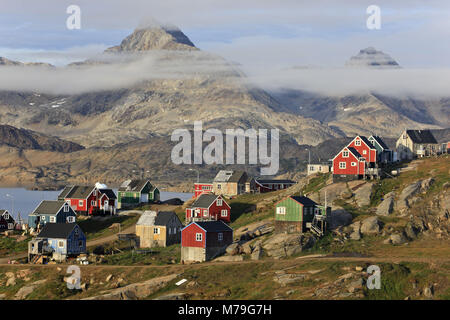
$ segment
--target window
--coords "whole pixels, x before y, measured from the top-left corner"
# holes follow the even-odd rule
[[[95,201],[93,200],[91,200],[91,206],[95,206]]]
[[[80,248],[83,248],[83,241],[80,240],[78,243]]]
[[[84,203],[83,204],[83,200],[79,200],[79,202],[78,206],[82,207]]]
[[[225,210],[221,210],[221,216],[223,217],[227,217],[228,215],[228,210],[224,209]]]
[[[64,241],[58,241],[58,247],[60,248],[64,248]]]
[[[12,223],[8,223],[8,229],[13,229],[14,228],[14,224]]]
[[[223,241],[223,233],[218,233],[218,241]]]
[[[310,171],[315,171],[314,168],[314,166],[310,166],[310,170],[309,168]]]
[[[349,151],[343,151],[343,157],[345,158],[349,156]]]
[[[204,210],[203,212],[203,216],[206,217],[208,216],[208,210]]]
[[[168,234],[171,235],[172,233],[172,228],[168,228]]]
[[[346,162],[339,162],[339,168],[342,169],[346,169]]]
[[[41,220],[44,221],[46,220],[46,216],[42,216]]]
[[[368,153],[367,152],[366,150],[363,150],[363,153],[364,155]]]
[[[154,228],[154,234],[160,234],[160,229],[158,228]]]
[[[64,212],[67,212],[65,213],[69,212],[69,205],[66,203],[64,206]]]
[[[9,213],[5,213],[3,216],[5,220],[8,220],[9,218]]]
[[[73,216],[68,216],[66,220],[67,220],[68,223],[74,223],[75,221],[75,217]]]
[[[196,241],[202,241],[202,233],[196,233]]]
[[[77,235],[79,234],[79,232],[78,228],[75,228],[74,234]]]
[[[221,184],[218,184],[217,187],[218,190],[222,189],[221,188]]]
[[[56,217],[55,216],[51,216],[50,218],[50,222],[53,223],[57,222],[56,221]]]
[[[217,199],[217,203],[216,201],[217,206],[222,206],[223,203],[221,202],[223,202],[222,199]]]
[[[357,165],[356,162],[351,162],[351,166],[353,167]]]
[[[282,215],[286,214],[286,207],[277,207],[276,211],[278,215],[279,214],[284,214]]]
[[[361,142],[358,138],[355,142],[356,147],[357,146],[360,146],[361,144]]]
[[[104,206],[108,206],[108,200],[105,200],[104,202]]]

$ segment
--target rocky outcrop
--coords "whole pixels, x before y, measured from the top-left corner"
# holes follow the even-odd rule
[[[300,253],[302,250],[310,248],[314,245],[316,241],[315,237],[311,235],[297,234],[290,234],[280,233],[271,237],[261,245],[267,255],[276,259],[287,257]]]
[[[361,50],[356,56],[352,56],[349,61],[345,62],[347,67],[370,68],[384,69],[387,68],[400,68],[399,64],[389,55],[381,51],[379,51],[372,47],[368,47]]]
[[[379,204],[376,210],[376,214],[382,216],[387,216],[393,213],[395,201],[393,196],[388,196]]]
[[[135,300],[144,298],[156,292],[164,287],[170,282],[177,278],[179,274],[171,274],[171,275],[153,278],[149,280],[139,283],[131,284],[124,287],[115,289],[107,293],[98,296],[90,297],[83,300]]]
[[[330,230],[334,230],[340,227],[349,225],[352,221],[352,215],[344,209],[337,209],[332,211],[328,218],[328,226]]]
[[[370,199],[372,191],[372,183],[365,183],[365,184],[358,188],[354,191],[354,195],[356,204],[360,207],[367,206],[370,204]]]

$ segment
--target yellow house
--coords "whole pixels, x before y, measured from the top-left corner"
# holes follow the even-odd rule
[[[177,215],[173,212],[167,212],[145,211],[141,216],[136,225],[136,235],[139,239],[139,248],[164,247],[181,242],[181,229],[183,226]]]

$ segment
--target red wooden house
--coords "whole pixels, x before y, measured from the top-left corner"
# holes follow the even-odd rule
[[[117,197],[113,190],[111,189],[98,189],[97,192],[97,196],[98,202],[97,206],[99,210],[106,214],[115,214],[116,212],[116,203]]]
[[[226,202],[220,195],[208,194],[201,194],[197,199],[191,206],[186,209],[186,222],[198,221],[211,220],[221,220],[225,222],[229,223],[231,218],[231,208]]]
[[[181,230],[181,262],[194,261],[202,262],[203,261],[208,261],[225,252],[226,247],[233,243],[233,231],[227,224],[222,221],[200,221],[191,223]]]
[[[198,198],[201,194],[213,193],[213,184],[211,183],[195,183],[194,186],[194,198]]]
[[[365,175],[366,163],[363,156],[353,147],[344,147],[333,159],[333,181],[345,181],[357,179],[361,178]]]
[[[351,147],[355,149],[366,161],[368,165],[369,168],[374,168],[376,164],[377,160],[377,151],[375,147],[373,145],[365,136],[361,136],[357,135],[347,146],[347,147]]]

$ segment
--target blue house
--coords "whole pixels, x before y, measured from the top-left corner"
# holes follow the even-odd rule
[[[43,200],[38,206],[28,217],[28,223],[30,228],[36,229],[38,225],[41,229],[41,227],[48,223],[76,223],[76,213],[67,202],[58,200],[59,201],[55,201]]]
[[[29,261],[32,261],[35,256],[44,255],[51,255],[56,260],[63,261],[68,257],[73,257],[86,252],[86,237],[81,228],[76,223],[46,223],[41,232],[29,244]]]

